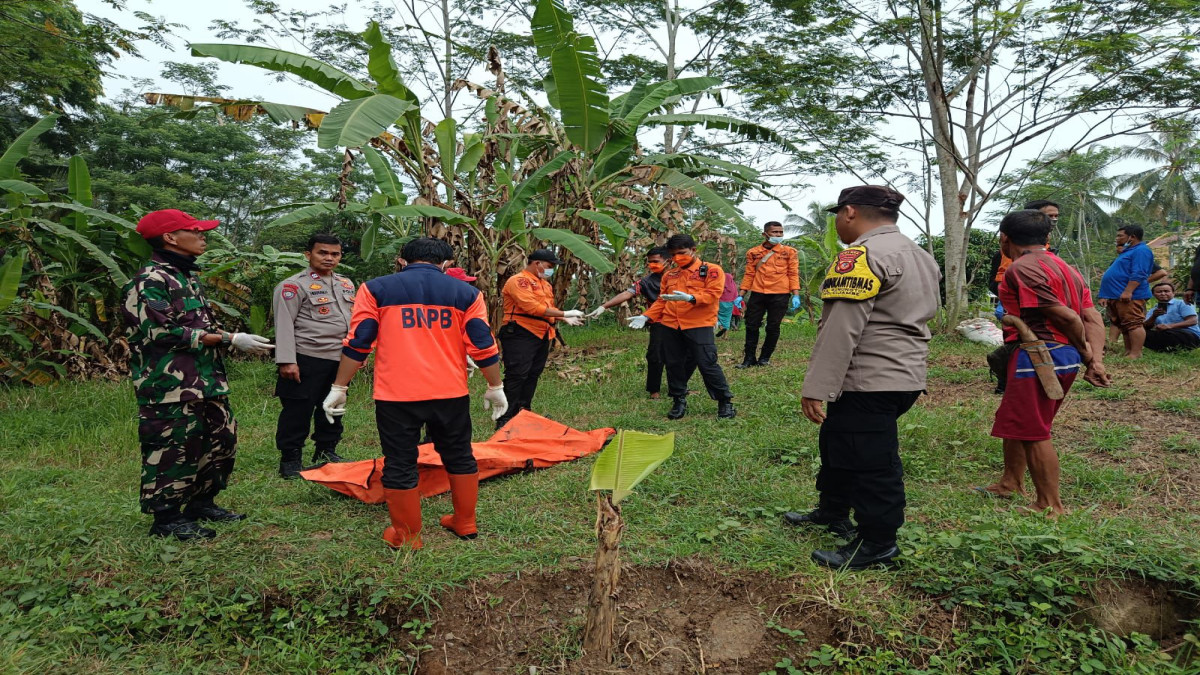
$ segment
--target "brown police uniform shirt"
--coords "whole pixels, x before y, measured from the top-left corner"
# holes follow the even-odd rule
[[[926,384],[928,345],[931,336],[927,323],[938,309],[940,272],[937,264],[929,254],[900,232],[896,225],[886,225],[868,231],[841,253],[830,266],[822,285],[823,306],[818,333],[802,388],[802,397],[835,402],[843,391],[923,391]]]
[[[273,298],[275,321],[275,364],[296,364],[296,354],[330,360],[340,360],[343,340],[348,334],[356,289],[349,278],[335,273],[328,277],[323,277],[308,267],[303,271],[286,279],[275,288]]]

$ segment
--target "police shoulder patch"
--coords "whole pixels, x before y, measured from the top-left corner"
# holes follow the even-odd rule
[[[829,268],[821,286],[821,300],[847,300],[862,301],[876,296],[880,292],[881,281],[872,271],[868,263],[868,252],[865,246],[855,246],[840,252]]]

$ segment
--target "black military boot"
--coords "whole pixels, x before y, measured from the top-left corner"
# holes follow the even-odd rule
[[[817,564],[836,569],[860,570],[873,566],[892,567],[898,564],[896,558],[900,555],[900,551],[894,541],[887,543],[865,541],[861,539],[856,539],[835,551],[819,550],[813,552],[811,557]]]
[[[206,498],[194,498],[183,511],[183,517],[195,521],[230,522],[244,520],[247,516],[216,506],[211,497]]]
[[[806,526],[825,527],[827,531],[847,540],[853,539],[856,534],[856,528],[853,522],[847,517],[841,517],[825,514],[818,508],[808,513],[788,512],[784,513],[782,517],[787,524],[795,526]]]
[[[733,419],[736,415],[736,410],[731,400],[726,400],[718,402],[718,412],[717,417],[721,419]]]
[[[323,449],[319,448],[314,451],[313,462],[320,464],[333,462],[337,463],[350,461],[337,454],[335,448],[327,448]]]
[[[282,451],[279,467],[279,473],[280,477],[286,480],[294,479],[299,477],[300,472],[304,470],[302,462],[302,449],[289,450]]]
[[[179,507],[153,512],[154,522],[149,531],[149,535],[161,537],[172,537],[184,541],[198,539],[210,539],[216,536],[216,531],[203,527],[194,520],[186,518],[180,513]]]
[[[675,420],[683,418],[687,412],[687,401],[686,397],[675,397],[673,400],[673,405],[667,416],[668,419]]]
[[[735,368],[740,369],[744,369],[758,365],[758,362],[753,353],[746,353],[743,362],[735,366]]]
[[[769,357],[763,357],[757,360],[756,365],[762,367],[770,366],[771,362]]]

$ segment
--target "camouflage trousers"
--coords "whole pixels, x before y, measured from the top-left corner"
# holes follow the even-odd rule
[[[236,425],[226,396],[182,402],[139,406],[139,436],[142,452],[140,503],[142,512],[150,513],[180,506],[196,498],[212,498],[226,486],[234,465],[237,435]]]

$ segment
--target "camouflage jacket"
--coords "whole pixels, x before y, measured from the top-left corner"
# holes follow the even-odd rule
[[[122,308],[130,350],[130,368],[138,405],[180,402],[225,395],[230,392],[219,347],[206,347],[201,344],[202,335],[218,330],[195,273],[186,273],[172,265],[156,252],[147,265],[140,269],[123,291],[124,299]]]

